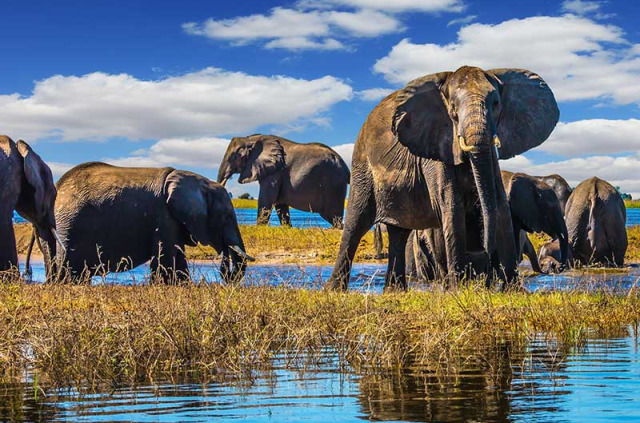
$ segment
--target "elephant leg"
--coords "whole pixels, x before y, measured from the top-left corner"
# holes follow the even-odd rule
[[[0,271],[5,271],[13,269],[18,266],[18,260],[16,248],[15,234],[13,229],[12,218],[10,217],[2,219],[8,221],[5,223],[0,225],[0,240],[3,244],[0,248]]]
[[[376,217],[376,211],[371,182],[365,187],[354,186],[350,193],[344,228],[336,262],[331,275],[327,283],[327,288],[334,289],[347,290],[353,261],[359,244],[362,238],[371,228],[374,225]]]
[[[531,264],[532,270],[538,273],[543,273],[540,267],[536,251],[530,240],[525,232],[521,230],[520,233],[520,238],[522,249],[522,253],[527,256]]]
[[[280,176],[273,176],[260,181],[260,189],[258,199],[258,210],[257,225],[268,225],[272,210],[272,209],[277,203],[279,190],[280,190]]]
[[[169,249],[173,251],[165,251],[161,254],[159,260],[156,256],[151,260],[150,264],[152,280],[155,282],[161,282],[167,284],[179,284],[190,280],[190,275],[183,245],[181,249],[176,247]]]
[[[491,271],[486,285],[489,285],[494,274],[507,283],[511,283],[517,279],[517,266],[518,260],[521,256],[521,252],[516,242],[512,220],[509,205],[507,201],[504,189],[497,189],[498,205],[498,220],[496,253],[491,256]]]
[[[291,226],[290,214],[288,205],[279,204],[277,205],[276,206],[276,210],[281,226]]]
[[[383,243],[383,238],[381,224],[377,223],[374,227],[374,241],[375,259],[381,259],[385,258],[385,255],[383,249],[384,248]]]
[[[405,249],[411,230],[391,225],[387,225],[387,229],[389,237],[389,246],[388,267],[385,279],[385,284],[384,291],[407,290],[405,270]]]

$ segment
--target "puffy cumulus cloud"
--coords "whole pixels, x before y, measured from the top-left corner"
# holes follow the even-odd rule
[[[94,73],[81,76],[55,76],[37,82],[31,95],[23,97],[17,94],[0,95],[0,118],[4,131],[18,138],[33,139],[55,136],[67,140],[87,139],[102,140],[114,137],[125,137],[131,139],[157,139],[179,137],[195,137],[248,132],[259,126],[292,124],[299,120],[318,117],[335,103],[351,99],[353,95],[351,87],[340,80],[330,76],[309,80],[280,76],[255,76],[240,72],[231,72],[216,68],[207,68],[200,71],[158,80],[142,80],[126,74],[113,75],[102,73]]]
[[[565,123],[559,122],[548,140],[537,149],[567,157],[584,156],[586,152],[590,154],[615,154],[633,152],[640,152],[640,120],[636,119],[620,120],[598,119],[591,119]]]
[[[397,13],[410,11],[427,13],[458,12],[464,10],[464,4],[459,0],[300,0],[290,8],[276,7],[264,14],[260,13],[226,19],[209,18],[201,22],[187,22],[181,26],[186,33],[211,39],[226,41],[235,46],[245,45],[251,43],[261,43],[266,49],[283,49],[295,51],[308,50],[332,50],[351,49],[342,41],[360,38],[366,38],[401,32],[404,28]]]
[[[387,56],[377,61],[373,69],[393,83],[405,83],[419,76],[445,70],[454,70],[465,64],[487,68],[509,67],[526,68],[538,73],[549,83],[558,99],[563,101],[601,98],[621,104],[640,103],[640,59],[639,48],[627,40],[619,27],[596,22],[590,19],[573,15],[557,16],[539,16],[505,21],[496,25],[478,23],[460,28],[456,42],[444,45],[428,43],[418,44],[406,39],[394,46]]]
[[[224,156],[226,150],[230,140],[221,138],[202,137],[193,139],[175,138],[162,139],[155,143],[148,150],[143,149],[135,152],[130,157],[116,158],[104,158],[106,162],[116,165],[121,166],[156,167],[171,166],[179,168],[188,167],[199,167],[204,168],[217,169]]]
[[[382,88],[371,88],[373,89],[368,89],[360,91],[356,93],[359,98],[364,101],[377,101],[382,99],[396,90],[392,89]]]
[[[373,10],[339,11],[286,9],[277,7],[271,10],[269,14],[258,14],[222,20],[208,19],[201,23],[192,22],[183,24],[183,30],[189,34],[207,37],[213,39],[229,41],[234,45],[243,45],[254,42],[267,41],[264,45],[268,49],[307,50],[332,50],[347,49],[345,45],[335,38],[351,38],[374,37],[385,34],[401,31],[403,26],[395,17]]]
[[[630,193],[635,198],[640,198],[640,181],[637,176],[640,165],[640,156],[634,155],[619,157],[603,155],[597,155],[584,158],[574,158],[566,160],[553,161],[544,163],[534,163],[529,159],[523,156],[517,156],[511,159],[502,161],[500,165],[501,169],[517,172],[522,172],[532,175],[541,175],[558,174],[564,177],[571,186],[575,186],[582,181],[591,177],[596,176],[607,181],[615,186],[620,186],[622,191]]]
[[[341,156],[347,165],[351,168],[352,156],[355,143],[346,143],[348,144],[343,144],[331,147],[334,150]]]

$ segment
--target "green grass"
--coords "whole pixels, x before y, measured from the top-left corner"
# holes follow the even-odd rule
[[[624,201],[626,208],[640,208],[640,200],[624,200]]]
[[[255,199],[241,199],[233,198],[232,201],[233,207],[239,209],[257,209],[257,200]]]
[[[236,375],[250,378],[255,371],[269,370],[275,356],[283,357],[287,368],[300,369],[317,364],[329,348],[337,354],[339,367],[364,372],[372,369],[391,370],[409,366],[427,366],[437,371],[450,371],[459,360],[487,362],[493,352],[507,343],[518,347],[540,334],[570,346],[578,346],[591,336],[619,335],[630,324],[636,329],[640,320],[640,299],[635,291],[621,297],[600,293],[564,292],[527,294],[523,292],[495,293],[476,286],[443,291],[380,295],[305,290],[282,287],[241,287],[214,285],[177,287],[152,285],[132,286],[93,286],[29,285],[14,283],[0,285],[0,378],[7,381],[21,378],[25,371],[37,372],[42,385],[86,387],[133,385],[161,379],[176,380],[186,376],[199,380]]]

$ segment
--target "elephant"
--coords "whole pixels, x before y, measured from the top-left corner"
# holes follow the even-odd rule
[[[334,227],[341,228],[344,214],[344,202],[350,177],[349,169],[340,155],[327,146],[319,143],[302,144],[278,136],[257,134],[246,137],[235,137],[231,140],[219,168],[218,181],[224,186],[229,178],[236,173],[240,173],[238,181],[242,184],[257,181],[260,185],[257,224],[262,225],[268,224],[272,208],[275,206],[281,225],[291,226],[289,207],[305,211],[316,212]]]
[[[565,217],[569,238],[570,252],[573,261],[583,265],[598,264],[609,266],[621,267],[624,263],[624,258],[628,244],[626,228],[626,210],[623,199],[616,189],[609,183],[595,176],[580,183],[573,191],[566,204]],[[557,257],[558,246],[553,242],[544,245],[540,252],[540,259],[548,262],[550,266],[555,265],[554,261]]]
[[[552,187],[557,197],[560,202],[562,212],[564,213],[568,199],[572,192],[572,190],[570,186],[564,178],[557,174],[551,174],[553,175],[541,176],[534,176],[532,177],[547,184]]]
[[[554,191],[550,186],[534,177],[521,173],[514,173],[507,171],[501,171],[501,176],[508,200],[513,230],[517,238],[516,249],[517,262],[521,263],[523,254],[528,257],[534,272],[543,273],[535,250],[526,233],[543,232],[557,240],[559,245],[558,270],[567,263],[568,235],[560,203]],[[407,268],[419,278],[428,280],[446,277],[447,264],[442,231],[439,227],[415,232],[417,233],[408,241],[406,253],[409,257]],[[486,268],[488,258],[483,252],[467,247],[467,269],[471,270],[471,276],[481,274]]]
[[[56,189],[54,184],[51,170],[35,151],[25,141],[20,140],[16,143],[7,136],[0,136],[0,180],[4,184],[0,193],[0,272],[18,268],[18,260],[12,219],[14,210],[21,216],[31,223],[42,242],[45,258],[56,255],[59,238],[56,231],[56,224],[54,216],[54,204],[56,197]],[[29,273],[29,265],[26,271]]]
[[[491,258],[487,275],[495,271],[501,279],[512,282],[517,276],[515,239],[512,228],[509,207],[499,171],[498,159],[509,158],[535,147],[546,140],[558,121],[559,111],[552,91],[540,76],[529,71],[517,69],[497,69],[486,71],[476,67],[464,66],[453,72],[442,72],[421,77],[383,99],[368,116],[357,138],[353,153],[351,186],[343,234],[336,262],[326,286],[336,289],[347,289],[353,259],[362,236],[376,223],[386,223],[389,235],[388,264],[384,289],[406,289],[405,266],[405,247],[411,230],[441,227],[444,235],[448,275],[459,278],[465,263],[465,250],[467,245],[466,224],[467,217],[481,221],[481,249]]]
[[[87,282],[90,276],[129,270],[149,261],[153,277],[172,283],[188,280],[189,274],[184,247],[198,243],[212,247],[222,255],[221,273],[225,282],[237,282],[243,277],[247,260],[254,260],[246,254],[232,204],[227,192],[221,185],[195,173],[171,168],[148,168],[120,167],[98,162],[90,162],[76,166],[64,174],[57,183],[58,196],[55,206],[55,217],[66,254],[59,256],[57,262],[60,267],[49,276],[49,280],[64,281],[67,275],[75,282]]]

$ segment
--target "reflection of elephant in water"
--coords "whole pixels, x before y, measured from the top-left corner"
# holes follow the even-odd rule
[[[554,191],[560,203],[561,209],[563,214],[564,214],[566,206],[568,199],[572,192],[571,188],[564,178],[556,174],[544,176],[532,176],[536,179],[545,183],[551,187]]]
[[[54,212],[54,205],[56,193],[51,171],[41,158],[33,151],[27,143],[21,140],[16,143],[7,136],[0,136],[0,180],[3,186],[0,192],[0,271],[7,270],[18,266],[18,262],[12,218],[14,209],[24,218],[33,224],[35,231],[43,241],[42,247],[47,261],[50,256],[56,254],[56,238]]]
[[[354,256],[361,238],[377,222],[386,223],[389,236],[389,257],[385,286],[406,288],[405,271],[405,246],[411,230],[442,227],[449,275],[459,276],[464,266],[467,241],[465,231],[465,215],[480,216],[482,231],[481,247],[491,258],[491,275],[494,270],[509,281],[517,277],[514,235],[510,224],[509,209],[499,172],[498,159],[512,157],[538,145],[546,139],[556,124],[559,114],[552,92],[539,76],[525,70],[503,69],[488,71],[466,66],[455,71],[429,75],[412,81],[404,88],[389,95],[373,110],[362,127],[354,148],[352,166],[352,180],[342,241],[329,283],[333,288],[346,289]],[[477,214],[475,201],[478,197],[482,211]]]
[[[316,212],[335,227],[341,227],[344,211],[344,202],[350,175],[349,169],[341,157],[333,150],[325,145],[317,143],[302,144],[272,135],[254,135],[247,137],[234,137],[228,147],[218,172],[218,182],[224,184],[234,173],[240,173],[239,183],[258,181],[260,185],[257,224],[268,224],[272,208],[275,207],[282,225],[290,225],[289,207],[305,211]]]
[[[566,206],[565,217],[568,232],[571,253],[574,259],[585,265],[594,263],[612,266],[622,266],[628,243],[626,228],[626,209],[622,198],[615,188],[607,182],[596,177],[593,177],[580,183],[570,196]],[[553,268],[557,259],[559,246],[554,242],[543,245],[540,254],[540,259]]]
[[[502,171],[501,175],[509,203],[514,234],[518,234],[517,255],[519,263],[522,259],[523,252],[529,259],[534,271],[541,272],[536,253],[526,233],[542,232],[559,241],[562,246],[559,263],[566,263],[568,241],[567,230],[559,202],[553,189],[545,183],[525,174]],[[410,259],[407,264],[408,269],[422,279],[436,279],[446,277],[446,257],[442,232],[439,228],[416,231],[406,246]],[[478,251],[468,246],[467,251],[467,258],[471,268],[476,275],[482,273],[486,267],[487,256],[482,251]]]
[[[226,190],[220,185],[194,173],[166,168],[133,168],[117,167],[102,163],[86,163],[75,167],[62,176],[57,185],[59,194],[55,209],[58,228],[67,250],[63,262],[73,277],[83,279],[90,275],[128,270],[151,260],[152,273],[172,282],[189,278],[189,273],[184,248],[197,242],[212,247],[222,255],[221,273],[227,282],[242,279],[248,257],[245,252],[233,207]]]

